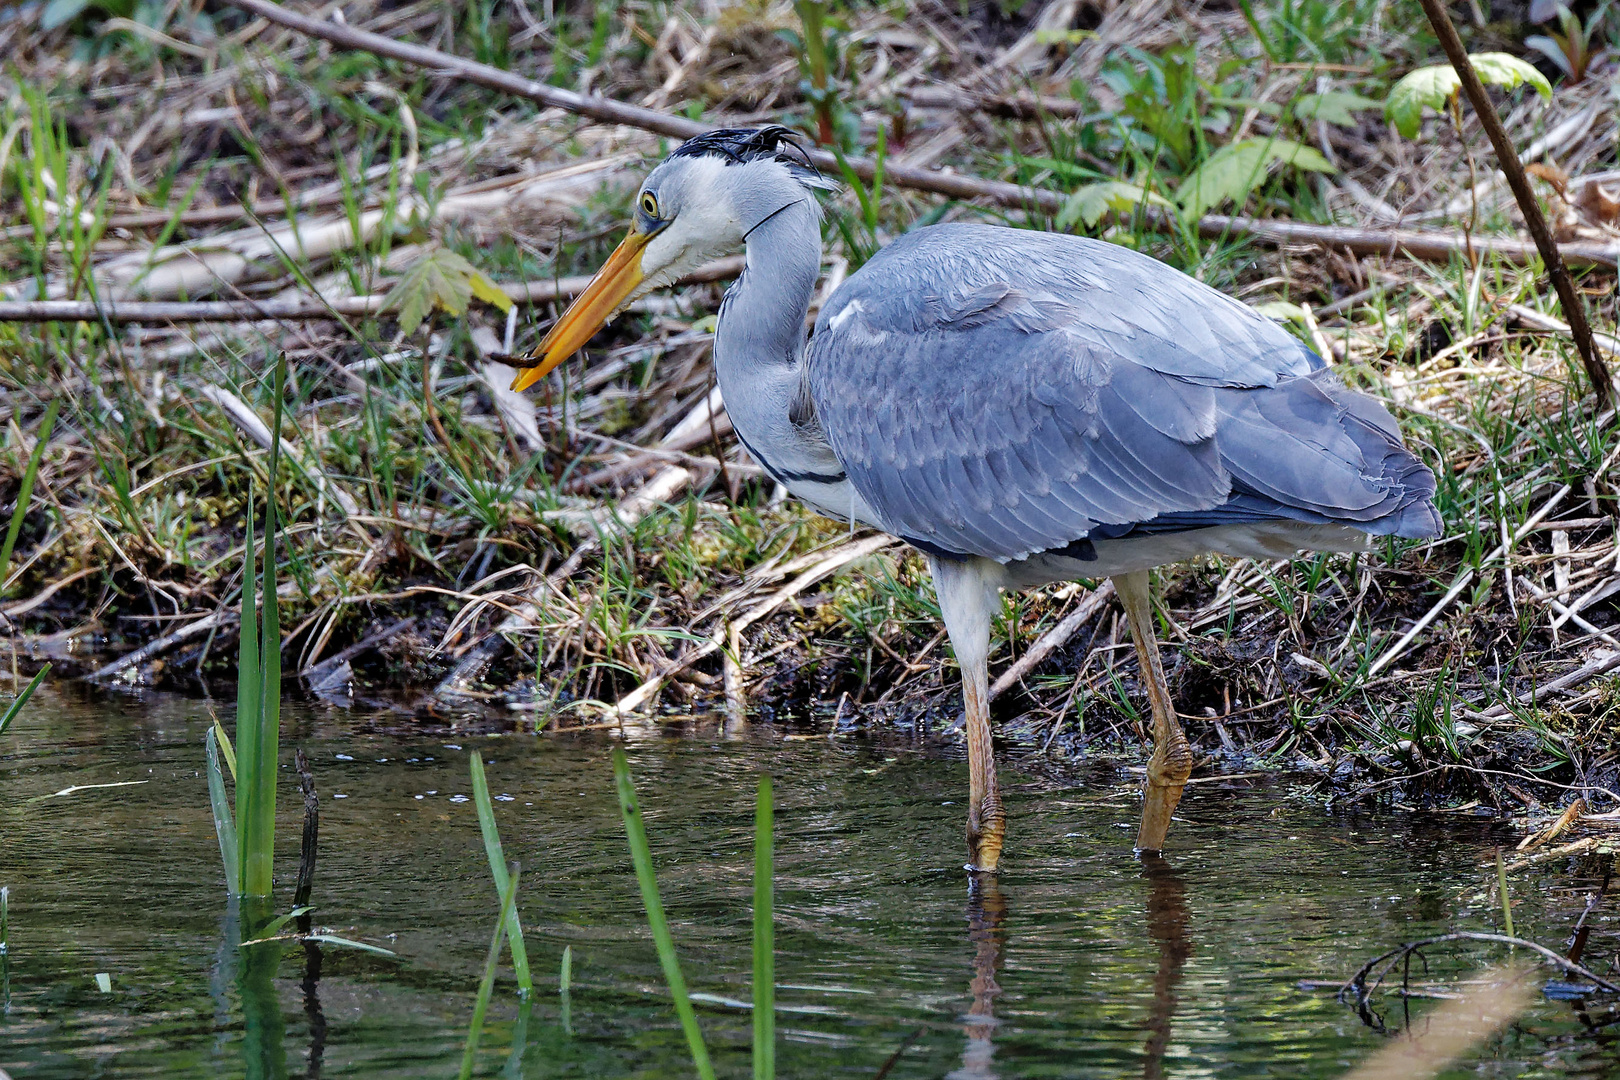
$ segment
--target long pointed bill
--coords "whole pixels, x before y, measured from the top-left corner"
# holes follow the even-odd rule
[[[584,345],[606,322],[643,279],[641,255],[652,235],[631,231],[615,250],[586,288],[568,308],[529,358],[539,361],[534,366],[521,370],[510,388],[517,392],[532,386]]]

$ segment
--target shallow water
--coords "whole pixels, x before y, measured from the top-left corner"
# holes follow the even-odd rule
[[[1386,1041],[1310,980],[1339,982],[1369,957],[1398,942],[1450,929],[1494,929],[1476,864],[1504,836],[1500,826],[1456,815],[1328,815],[1287,781],[1210,783],[1190,787],[1166,861],[1145,867],[1130,857],[1136,802],[1118,773],[1003,765],[1014,825],[1003,877],[971,898],[961,867],[966,765],[939,750],[693,722],[680,727],[626,734],[665,899],[691,990],[723,999],[748,998],[753,790],[760,769],[772,772],[777,792],[779,1075],[871,1077],[902,1047],[889,1077],[1335,1077]],[[14,1077],[209,1077],[278,1072],[315,1076],[453,1077],[497,909],[467,783],[467,753],[484,755],[508,854],[525,867],[519,904],[540,988],[530,1016],[521,1018],[509,978],[498,985],[478,1072],[516,1077],[692,1075],[645,926],[613,792],[609,733],[481,736],[439,728],[401,731],[396,718],[290,708],[284,744],[309,751],[322,803],[316,922],[398,953],[398,960],[324,946],[312,981],[305,949],[288,947],[257,1029],[276,1045],[248,1043],[202,766],[207,707],[188,699],[79,697],[42,691],[0,743],[0,885],[11,886],[10,1010],[0,1013],[0,1069]],[[1611,1075],[1620,1051],[1580,1032],[1570,1006],[1543,1001],[1477,1059],[1448,1076]],[[741,1008],[709,1003],[699,1011],[720,1075],[746,1076],[750,1018]],[[1520,932],[1556,945],[1568,916],[1542,911],[1539,878],[1518,883]],[[291,779],[282,789],[282,910],[288,908],[300,803]],[[572,945],[575,977],[566,1031],[555,988],[562,948]],[[1484,964],[1490,953],[1437,952],[1432,974],[1445,977]],[[73,785],[140,783],[42,798]]]

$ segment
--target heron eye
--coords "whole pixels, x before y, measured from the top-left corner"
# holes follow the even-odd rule
[[[641,195],[640,202],[640,207],[643,212],[650,217],[655,219],[659,217],[658,201],[654,195],[650,192],[645,192]]]

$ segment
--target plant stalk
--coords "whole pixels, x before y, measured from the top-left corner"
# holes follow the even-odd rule
[[[1596,396],[1595,412],[1600,414],[1611,408],[1613,401],[1612,381],[1605,364],[1598,356],[1587,314],[1517,154],[1441,0],[1419,0],[1493,146],[1505,176],[1554,285],[1585,370]]]

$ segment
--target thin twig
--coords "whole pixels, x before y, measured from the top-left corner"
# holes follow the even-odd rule
[[[603,122],[630,126],[685,140],[710,130],[713,126],[592,95],[583,95],[436,50],[296,13],[266,0],[228,0],[235,5],[275,23],[350,48],[361,49]],[[1242,237],[1273,246],[1314,244],[1364,255],[1382,254],[1445,262],[1471,248],[1462,235],[1412,230],[1370,230],[1208,214],[1197,221],[1197,234],[1205,239]],[[1068,200],[1067,193],[889,162],[882,167],[885,183],[960,199],[984,199],[1010,209],[1057,214]],[[1536,245],[1515,238],[1475,239],[1471,250],[1494,255],[1510,263],[1525,264],[1545,255]],[[1573,242],[1559,249],[1570,264],[1614,267],[1617,261],[1611,245]],[[805,152],[815,166],[836,175],[846,166],[865,181],[874,178],[878,164],[869,158],[847,158],[842,165],[833,154],[813,148]],[[1180,221],[1168,214],[1146,214],[1146,223],[1162,231],[1180,231]]]
[[[1596,397],[1595,411],[1601,413],[1610,407],[1613,396],[1610,376],[1603,362],[1598,358],[1586,312],[1527,178],[1524,168],[1441,0],[1419,0],[1495,150],[1499,162],[1551,278]]]

